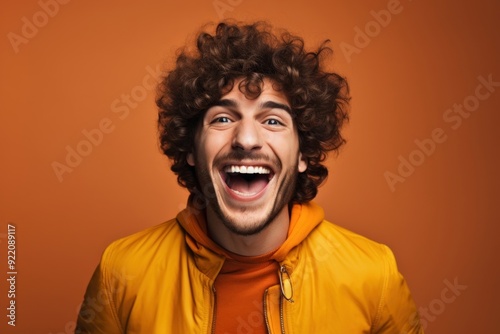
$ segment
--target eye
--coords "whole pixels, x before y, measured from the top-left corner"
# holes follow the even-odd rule
[[[265,120],[264,124],[274,126],[282,125],[284,124],[276,119],[272,118],[269,119]]]
[[[218,123],[229,123],[232,121],[227,117],[221,116],[216,118],[211,121],[211,124]]]

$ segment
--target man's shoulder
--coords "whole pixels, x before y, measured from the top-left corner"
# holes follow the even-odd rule
[[[323,221],[311,233],[303,247],[305,254],[312,266],[320,268],[325,277],[335,280],[336,284],[344,284],[345,286],[356,287],[364,286],[368,282],[376,289],[380,288],[389,273],[397,273],[397,267],[394,256],[389,247],[345,228],[332,223],[328,221]]]
[[[320,249],[330,254],[334,257],[342,258],[343,260],[350,259],[357,262],[361,261],[367,263],[371,262],[378,265],[389,260],[393,257],[392,251],[386,245],[370,239],[367,237],[325,220],[318,225],[311,235],[310,242]]]
[[[344,242],[350,243],[358,245],[364,245],[368,247],[379,247],[384,245],[367,237],[363,235],[341,226],[327,220],[323,220],[318,226],[317,230],[321,233],[329,236]]]
[[[102,257],[102,261],[115,266],[134,266],[138,264],[146,265],[160,261],[164,258],[180,251],[184,242],[184,233],[175,218],[163,223],[140,231],[112,242],[105,250]]]

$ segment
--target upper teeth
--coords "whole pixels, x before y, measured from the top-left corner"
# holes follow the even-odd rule
[[[224,171],[227,173],[236,173],[255,174],[270,174],[271,170],[265,167],[259,166],[241,166],[231,165],[233,166],[229,166],[225,167]]]

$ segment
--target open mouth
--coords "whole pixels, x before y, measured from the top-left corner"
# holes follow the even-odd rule
[[[233,165],[227,165],[222,172],[222,177],[229,189],[238,195],[244,197],[252,197],[264,190],[274,175],[273,171],[269,167],[259,166]]]

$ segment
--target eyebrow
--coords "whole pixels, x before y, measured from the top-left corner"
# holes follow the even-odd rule
[[[289,113],[291,113],[291,108],[287,105],[280,103],[279,103],[272,101],[267,101],[261,105],[262,108],[267,109],[282,109],[288,112]]]
[[[281,109],[286,111],[291,114],[291,108],[287,105],[285,104],[272,101],[266,101],[260,105],[261,108],[266,109]],[[237,108],[238,104],[235,100],[231,99],[222,99],[216,102],[212,105],[215,106],[228,107]]]

